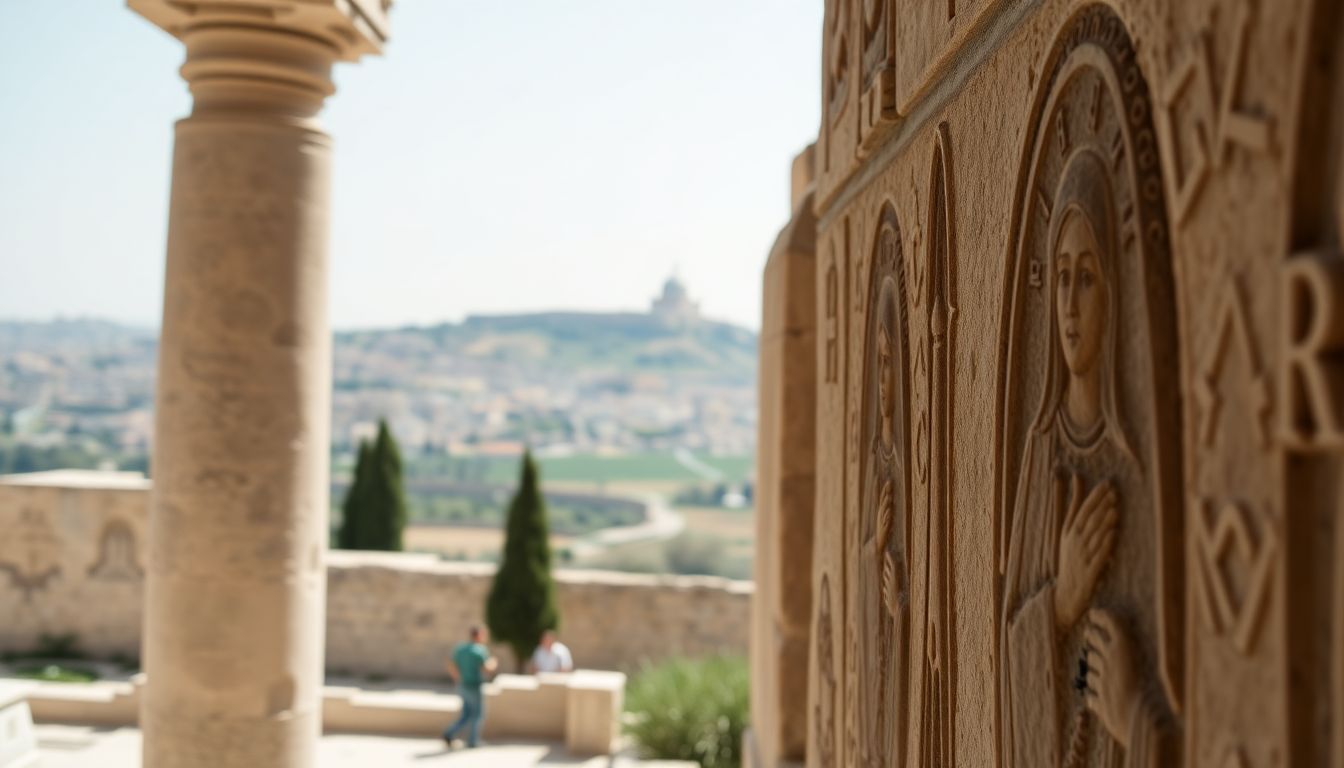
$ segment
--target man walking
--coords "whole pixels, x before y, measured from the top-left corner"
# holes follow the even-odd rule
[[[472,748],[477,747],[484,716],[484,702],[481,687],[486,677],[494,673],[498,665],[497,660],[491,655],[487,646],[488,636],[487,630],[479,626],[472,626],[469,632],[469,641],[459,644],[454,650],[448,664],[448,672],[457,684],[463,707],[458,721],[443,733],[443,737],[450,749],[462,728],[468,727],[467,747]]]
[[[571,672],[573,668],[572,658],[569,650],[562,642],[558,641],[554,630],[545,630],[542,635],[538,646],[535,650],[529,665],[532,672],[537,673]]]

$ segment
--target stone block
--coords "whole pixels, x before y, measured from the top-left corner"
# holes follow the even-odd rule
[[[38,746],[33,724],[33,719],[26,698],[32,687],[21,683],[0,682],[0,768],[33,768],[39,764]]]
[[[614,751],[620,736],[620,716],[622,712],[626,677],[623,673],[578,670],[571,674],[567,684],[565,743],[567,751],[576,755],[608,755]]]

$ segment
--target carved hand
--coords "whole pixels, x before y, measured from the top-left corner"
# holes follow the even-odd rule
[[[893,618],[899,616],[900,606],[899,594],[900,586],[895,559],[890,551],[885,551],[883,555],[881,586],[881,595],[883,603],[889,614]]]
[[[1071,482],[1071,492],[1068,510],[1060,537],[1058,560],[1058,573],[1055,585],[1054,602],[1056,625],[1062,630],[1072,627],[1081,617],[1109,560],[1114,547],[1115,529],[1118,517],[1116,492],[1109,481],[1095,486],[1084,499],[1082,478],[1074,473]],[[1057,477],[1055,498],[1062,499],[1063,478]]]
[[[891,534],[894,521],[894,495],[893,482],[889,479],[883,481],[879,494],[876,516],[876,542],[879,552],[887,547]]]
[[[1139,695],[1133,646],[1129,636],[1115,616],[1101,609],[1094,609],[1088,613],[1088,625],[1085,631],[1085,646],[1087,650],[1087,705],[1117,742],[1127,748],[1133,719],[1138,705]]]

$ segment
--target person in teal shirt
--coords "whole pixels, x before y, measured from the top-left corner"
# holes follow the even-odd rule
[[[469,632],[469,641],[456,646],[448,663],[449,674],[456,681],[463,706],[461,715],[455,724],[444,731],[443,737],[450,749],[460,731],[465,727],[469,729],[467,745],[471,749],[477,746],[484,717],[484,703],[481,687],[486,678],[496,671],[498,664],[487,647],[489,633],[481,626],[472,626]]]

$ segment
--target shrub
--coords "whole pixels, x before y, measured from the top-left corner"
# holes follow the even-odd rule
[[[746,659],[739,657],[716,657],[702,660],[674,660],[646,667],[634,676],[628,687],[626,698],[628,713],[626,729],[645,758],[695,761],[705,768],[737,768],[741,763],[740,749],[744,730],[748,721],[749,695],[749,677]]]
[[[686,575],[719,575],[721,566],[726,556],[726,547],[722,540],[712,536],[684,532],[667,542],[665,551],[668,568],[672,573]]]
[[[78,634],[72,633],[50,634],[42,633],[36,647],[31,655],[35,657],[54,659],[84,659],[84,654],[80,648]]]

